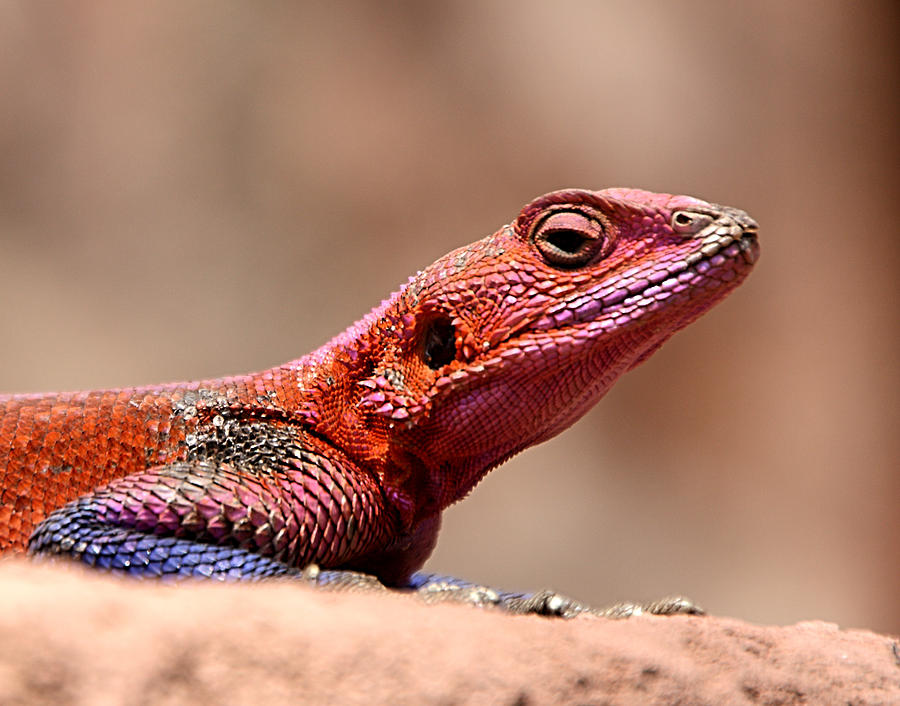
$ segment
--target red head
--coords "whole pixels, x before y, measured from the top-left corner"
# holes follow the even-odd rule
[[[375,468],[402,507],[408,503],[418,514],[437,511],[466,494],[488,470],[522,449],[549,438],[568,427],[597,402],[619,376],[645,359],[676,331],[690,323],[737,287],[757,260],[756,223],[744,212],[691,198],[628,189],[568,190],[550,193],[525,206],[514,221],[487,238],[449,253],[410,279],[405,287],[338,338],[312,355],[309,379],[320,378],[323,365],[341,365],[352,382],[317,399],[317,420],[351,457],[364,463],[391,457],[389,466]]]

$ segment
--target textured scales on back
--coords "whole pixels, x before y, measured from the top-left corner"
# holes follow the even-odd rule
[[[29,539],[32,552],[70,555],[92,565],[143,575],[196,575],[241,578],[295,573],[309,565],[363,571],[390,585],[408,585],[435,545],[442,510],[467,494],[486,473],[512,455],[567,428],[596,403],[619,376],[645,359],[675,332],[697,318],[738,286],[757,260],[756,224],[744,212],[691,198],[626,189],[569,190],[550,193],[525,206],[513,222],[484,239],[450,253],[412,277],[398,292],[333,340],[307,356],[261,373],[207,381],[84,393],[0,397],[0,548],[23,549]]]

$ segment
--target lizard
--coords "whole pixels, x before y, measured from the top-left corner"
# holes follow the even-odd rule
[[[599,190],[568,189],[547,193],[524,206],[514,220],[484,239],[451,252],[411,277],[398,291],[325,345],[299,359],[257,373],[199,381],[95,391],[0,396],[0,550],[74,559],[96,568],[143,577],[203,577],[234,580],[296,575],[317,584],[369,584],[425,592],[464,592],[471,602],[496,604],[508,609],[570,615],[588,608],[550,591],[517,595],[418,572],[436,545],[442,510],[466,496],[485,474],[521,450],[557,435],[586,413],[622,374],[643,362],[669,338],[721,300],[742,282],[758,259],[757,224],[743,211],[690,197],[623,188]],[[692,604],[676,601],[650,607],[651,612],[692,612]]]

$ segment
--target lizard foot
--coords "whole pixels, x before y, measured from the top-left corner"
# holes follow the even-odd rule
[[[387,591],[387,587],[375,576],[350,570],[341,570],[323,569],[315,564],[310,564],[301,571],[293,576],[326,590],[345,591]]]
[[[552,590],[546,589],[530,593],[505,592],[452,577],[426,574],[414,574],[408,586],[426,603],[452,602],[478,606],[493,607],[512,614],[530,614],[550,617],[571,618],[583,614],[614,619],[621,619],[641,614],[664,615],[686,614],[699,615],[704,614],[703,608],[684,596],[668,597],[648,603],[621,602],[608,607],[599,609]]]
[[[296,576],[326,590],[393,590],[412,594],[426,603],[433,604],[448,602],[474,606],[495,608],[508,613],[520,615],[531,614],[552,617],[570,618],[583,613],[602,614],[587,605],[551,590],[544,590],[529,594],[506,592],[452,577],[426,574],[415,574],[407,587],[387,588],[375,576],[347,570],[333,570],[321,569],[314,564],[307,567]],[[625,617],[624,612],[616,617]]]

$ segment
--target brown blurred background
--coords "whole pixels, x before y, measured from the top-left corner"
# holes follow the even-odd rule
[[[420,266],[510,220],[525,201],[554,187],[627,185],[692,195],[745,208],[760,222],[763,256],[757,270],[731,299],[677,337],[569,432],[513,460],[446,515],[443,535],[429,568],[513,588],[551,586],[597,603],[685,592],[714,612],[775,624],[815,618],[900,633],[900,482],[898,436],[898,254],[897,4],[890,2],[521,2],[353,2],[321,8],[286,2],[21,2],[0,3],[0,391],[38,391],[161,382],[261,369],[303,355],[360,316]]]

